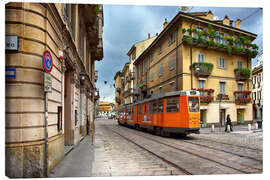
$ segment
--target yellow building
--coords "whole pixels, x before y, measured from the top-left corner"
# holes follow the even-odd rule
[[[121,98],[122,100],[121,93],[121,72],[119,71],[115,74],[114,78],[115,84],[114,82],[115,92],[115,109],[119,109],[118,108],[121,103]]]
[[[112,103],[108,102],[104,102],[100,101],[99,104],[99,113],[104,114],[106,114],[112,111]]]
[[[250,43],[256,38],[255,34],[240,29],[241,20],[235,20],[235,27],[232,26],[232,21],[226,15],[223,20],[218,21],[213,19],[213,14],[210,12],[188,13],[179,12],[169,24],[166,19],[162,31],[151,44],[138,58],[134,63],[137,69],[137,81],[140,93],[139,99],[143,99],[161,93],[172,91],[195,89],[200,91],[201,95],[201,121],[202,125],[211,124],[224,125],[226,115],[231,114],[232,123],[242,123],[252,121],[252,105],[250,97],[251,86],[250,82],[251,58],[256,56],[258,47]]]
[[[6,46],[5,62],[6,64],[6,81],[5,134],[5,145],[6,155],[5,162],[6,176],[13,178],[32,177],[43,177],[61,161],[65,156],[65,146],[73,146],[79,143],[81,139],[86,135],[86,126],[88,118],[93,118],[94,104],[94,93],[95,89],[94,78],[95,60],[101,60],[103,56],[102,31],[103,25],[103,9],[102,5],[43,3],[8,3],[5,7],[5,24]],[[44,74],[43,63],[43,53],[46,51],[50,52],[53,65],[52,71],[50,72],[52,84],[51,85],[51,92],[48,93],[48,113],[45,112]],[[47,145],[45,142],[46,134],[48,134],[48,151],[45,150]],[[45,124],[45,117],[48,117],[48,126]],[[46,126],[49,133],[45,133]]]

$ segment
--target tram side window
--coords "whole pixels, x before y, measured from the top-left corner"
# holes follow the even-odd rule
[[[127,107],[127,115],[130,115],[130,107]]]
[[[150,114],[151,112],[151,105],[153,104],[148,103],[147,106],[147,113]]]
[[[166,110],[166,112],[179,112],[179,98],[177,97],[175,98],[173,98],[167,99]]]
[[[142,114],[142,105],[139,105],[138,110],[138,114]]]
[[[158,103],[158,112],[161,113],[163,112],[163,101],[161,99]]]
[[[158,111],[157,107],[158,109],[158,107],[156,102],[155,101],[152,105],[152,113],[157,113]]]
[[[136,106],[134,104],[133,109],[133,113],[135,116],[136,112]]]

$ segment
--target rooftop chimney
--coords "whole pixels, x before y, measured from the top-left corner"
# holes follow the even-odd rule
[[[163,24],[163,28],[164,30],[167,25],[168,25],[167,18],[165,18],[165,22]]]
[[[235,28],[236,28],[240,29],[241,25],[241,20],[239,19],[238,18],[235,22]]]
[[[158,33],[156,33],[156,36],[158,36]]]
[[[213,20],[213,12],[212,14],[211,10],[209,10],[206,16],[207,19],[209,20]]]
[[[148,33],[148,39],[150,39],[150,33]]]
[[[230,21],[227,15],[226,15],[223,20],[223,24],[226,25],[230,26],[228,25],[230,25]]]

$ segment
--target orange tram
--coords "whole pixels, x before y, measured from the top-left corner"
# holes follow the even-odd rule
[[[166,136],[170,136],[170,134],[175,133],[180,134],[184,136],[191,133],[199,133],[200,125],[200,95],[199,91],[190,90],[186,91],[182,91],[170,92],[163,95],[152,97],[136,103],[119,106],[118,113],[118,125],[132,126],[139,130],[149,130],[155,132],[156,135]]]

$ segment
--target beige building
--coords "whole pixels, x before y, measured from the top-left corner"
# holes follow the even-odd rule
[[[259,57],[258,56],[259,63],[253,68],[252,73],[252,91],[253,109],[253,119],[256,121],[262,121],[263,119],[263,58],[261,53]]]
[[[115,109],[119,109],[118,108],[121,103],[122,96],[121,95],[121,72],[119,71],[115,74],[114,78],[115,84],[114,82],[115,92]]]
[[[94,103],[95,89],[94,78],[95,60],[101,60],[103,56],[102,31],[103,25],[103,5],[71,4],[19,3],[6,3],[5,14],[6,52],[5,56],[6,70],[6,104],[5,125],[6,175],[13,178],[32,177],[43,177],[47,175],[46,166],[50,172],[65,156],[65,146],[73,146],[79,143],[82,138],[86,135],[86,128],[87,120],[92,120],[94,111]],[[52,81],[51,91],[48,95],[48,115],[45,112],[45,102],[44,83],[43,78],[44,74],[43,63],[43,54],[46,50],[49,51],[52,57],[53,65],[52,71],[50,72]],[[45,116],[48,116],[48,153],[45,150]]]
[[[129,73],[127,81],[130,85],[129,98],[131,103],[135,102],[137,100],[138,92],[138,88],[136,78],[136,69],[134,65],[134,63],[136,60],[150,44],[154,41],[157,36],[152,37],[151,39],[150,34],[149,32],[148,34],[148,39],[145,40],[137,43],[133,45],[127,54],[129,57]]]
[[[201,92],[201,122],[202,126],[211,124],[224,125],[226,115],[231,114],[232,123],[244,123],[252,120],[252,105],[250,95],[252,86],[250,77],[251,65],[251,58],[256,57],[258,47],[251,43],[256,37],[256,35],[241,29],[241,20],[236,20],[232,26],[233,21],[226,16],[221,20],[218,21],[213,19],[213,15],[210,10],[209,12],[187,13],[179,12],[169,23],[165,20],[162,31],[151,44],[137,59],[134,63],[137,70],[137,82],[140,90],[139,97],[140,100],[153,96],[156,94],[172,91],[196,89]]]

